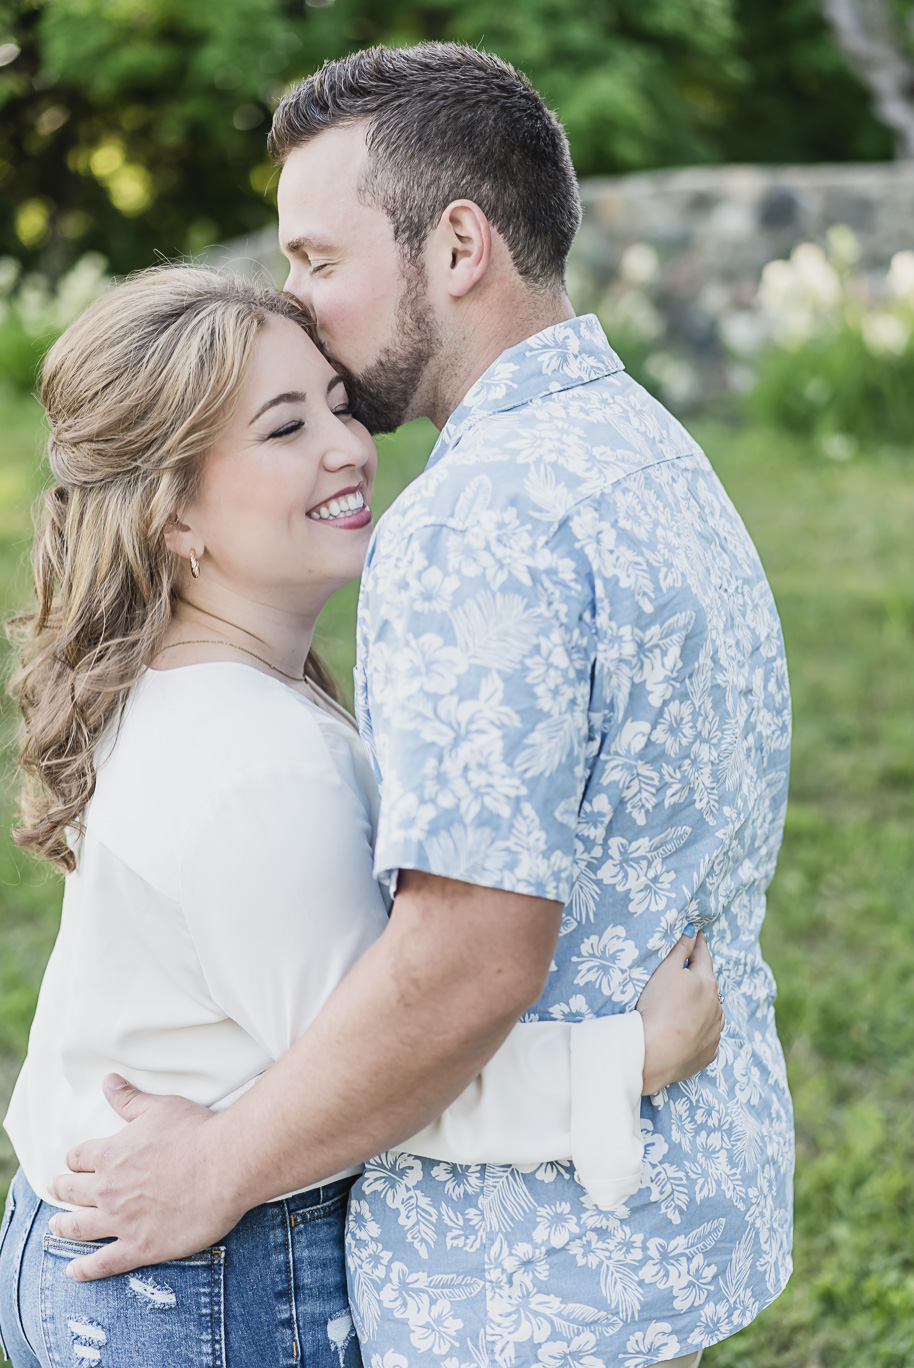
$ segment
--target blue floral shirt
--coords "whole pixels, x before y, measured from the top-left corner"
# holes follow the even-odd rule
[[[527,1174],[508,1166],[459,1166],[397,1152],[372,1161],[353,1193],[347,1246],[353,1303],[367,1368],[478,1368],[492,1364],[564,1368],[643,1367],[719,1341],[745,1325],[783,1289],[791,1270],[792,1114],[773,1011],[775,984],[759,949],[759,933],[783,827],[790,735],[788,680],[778,616],[753,544],[705,456],[677,421],[626,375],[593,316],[553,326],[504,353],[476,383],[446,425],[425,470],[379,522],[361,585],[356,693],[359,721],[382,789],[375,872],[388,879],[401,866],[562,902],[565,912],[547,988],[530,1018],[574,1020],[631,1010],[649,976],[690,920],[705,928],[725,1001],[727,1024],[717,1061],[699,1075],[643,1101],[644,1163],[642,1188],[614,1213],[596,1209],[564,1162]]]

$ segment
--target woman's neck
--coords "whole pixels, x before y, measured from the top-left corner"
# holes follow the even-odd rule
[[[211,589],[201,593],[197,584],[191,584],[176,601],[173,618],[164,638],[162,656],[156,660],[157,667],[172,668],[182,664],[219,660],[240,660],[288,682],[301,682],[304,676],[304,665],[311,647],[315,618],[234,594],[218,593]]]

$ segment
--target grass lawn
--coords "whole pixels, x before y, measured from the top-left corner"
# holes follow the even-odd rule
[[[798,1140],[796,1272],[784,1296],[748,1330],[705,1354],[707,1368],[910,1368],[914,1361],[914,754],[914,460],[911,453],[871,452],[839,466],[812,455],[803,443],[778,433],[701,425],[699,435],[759,545],[784,621],[795,704],[794,761],[785,844],[772,892],[763,945],[780,985],[778,1016],[796,1105]],[[60,886],[5,842],[0,851],[0,1106],[22,1055],[40,974],[55,931]],[[28,496],[37,485],[38,413],[25,399],[2,404],[4,438],[0,488],[0,553],[4,610],[23,599],[26,583],[21,563],[29,537]],[[429,425],[416,424],[382,443],[379,508],[422,466],[433,436]],[[325,650],[345,683],[352,663],[355,587],[332,602],[321,623]],[[0,1190],[12,1172],[12,1153],[0,1143]]]

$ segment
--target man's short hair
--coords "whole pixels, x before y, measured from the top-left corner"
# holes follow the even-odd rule
[[[270,153],[279,162],[326,129],[364,122],[369,150],[368,173],[359,189],[360,198],[381,208],[390,219],[399,248],[408,260],[416,261],[446,206],[455,199],[473,200],[504,239],[516,269],[532,288],[557,289],[564,283],[565,260],[580,222],[580,198],[564,129],[525,76],[494,55],[457,43],[427,43],[403,49],[376,46],[328,63],[285,96],[275,112],[269,140]]]

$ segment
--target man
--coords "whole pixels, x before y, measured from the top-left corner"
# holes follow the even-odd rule
[[[783,824],[789,742],[787,676],[777,615],[753,546],[706,459],[682,428],[625,374],[594,318],[576,318],[564,292],[564,264],[580,215],[565,135],[527,81],[493,56],[448,44],[400,50],[374,49],[328,65],[280,104],[270,136],[282,169],[278,208],[291,289],[312,309],[326,353],[350,377],[364,420],[379,431],[426,413],[443,431],[426,471],[383,518],[369,554],[360,597],[357,707],[383,791],[375,867],[397,891],[391,927],[348,977],[307,1035],[242,1099],[220,1117],[124,1091],[128,1143],[74,1153],[72,1167],[100,1170],[59,1187],[57,1196],[99,1204],[98,1214],[56,1217],[58,1234],[118,1233],[122,1252],[95,1255],[83,1277],[202,1248],[255,1203],[338,1170],[412,1133],[466,1085],[518,1015],[573,1019],[631,1009],[651,970],[691,921],[707,927],[729,1022],[714,1066],[644,1102],[644,1185],[625,1208],[598,1210],[563,1163],[527,1173],[505,1166],[458,1168],[407,1154],[380,1154],[353,1192],[349,1249],[354,1311],[369,1364],[646,1366],[699,1353],[744,1326],[783,1289],[790,1272],[792,1136],[789,1096],[773,1016],[774,986],[757,941]]]

